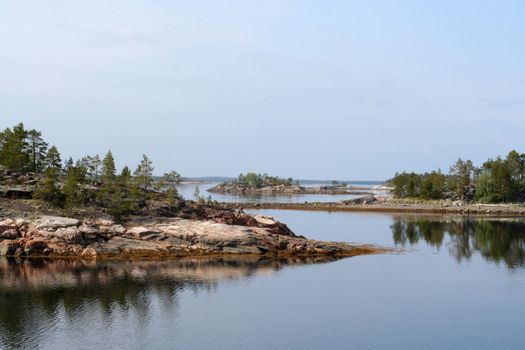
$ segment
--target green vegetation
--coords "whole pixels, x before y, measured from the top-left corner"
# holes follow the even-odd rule
[[[397,198],[446,199],[462,200],[468,202],[475,201],[486,203],[525,202],[525,155],[514,151],[509,152],[506,158],[489,159],[479,167],[474,166],[472,161],[459,159],[450,169],[449,174],[443,174],[440,170],[422,174],[410,173],[405,172],[397,174],[387,182],[394,188],[393,193]]]
[[[84,157],[75,162],[72,158],[68,158],[63,165],[60,153],[55,146],[48,147],[48,143],[42,138],[41,132],[34,130],[26,130],[21,122],[12,128],[7,128],[0,133],[0,178],[2,182],[3,173],[7,172],[32,176],[38,180],[33,197],[47,202],[53,205],[70,209],[81,206],[91,205],[103,208],[110,214],[119,218],[145,206],[148,200],[154,198],[173,204],[179,197],[176,187],[180,181],[180,175],[173,171],[166,174],[158,184],[154,183],[153,174],[154,168],[150,159],[145,154],[132,176],[129,168],[126,165],[118,176],[113,155],[109,150],[102,161],[98,155]]]
[[[249,171],[246,175],[240,174],[236,180],[232,181],[233,183],[252,188],[260,188],[270,186],[277,186],[281,185],[288,186],[292,186],[294,183],[292,177],[285,179],[274,176],[270,176],[266,174],[257,174]]]

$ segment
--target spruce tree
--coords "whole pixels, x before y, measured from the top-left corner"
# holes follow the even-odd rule
[[[52,167],[46,168],[45,177],[40,183],[36,189],[34,194],[34,198],[42,200],[50,203],[56,206],[63,206],[63,196],[57,186],[58,176],[58,169]]]
[[[114,159],[112,155],[111,151],[108,151],[102,162],[101,181],[101,186],[99,192],[99,198],[101,201],[102,205],[106,206],[106,207],[110,205],[113,194],[115,191],[115,172],[116,174]]]
[[[79,186],[83,179],[82,169],[77,167],[70,167],[67,172],[63,188],[62,189],[62,193],[64,197],[64,203],[67,208],[71,208],[81,204],[82,202],[82,198]]]

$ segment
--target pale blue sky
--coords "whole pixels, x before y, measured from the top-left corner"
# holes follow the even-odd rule
[[[264,0],[166,1],[156,0],[69,1],[0,1],[0,119],[2,128],[23,120],[27,127],[40,129],[67,156],[78,157],[112,150],[121,165],[135,166],[143,152],[151,156],[159,174],[173,168],[188,176],[220,175],[235,176],[240,172],[253,171],[300,178],[341,179],[386,179],[398,170],[424,171],[440,167],[445,170],[459,156],[479,162],[515,148],[525,153],[525,1],[319,1]]]

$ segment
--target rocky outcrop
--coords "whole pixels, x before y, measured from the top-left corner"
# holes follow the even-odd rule
[[[362,204],[364,205],[376,202],[377,200],[375,196],[373,195],[365,195],[367,196],[363,196],[347,200],[342,201],[345,205],[349,205]]]
[[[108,220],[81,220],[63,217],[45,216],[31,221],[6,218],[0,222],[0,255],[6,256],[37,257],[70,257],[88,259],[118,258],[122,259],[143,258],[163,258],[187,256],[236,255],[317,256],[317,255],[348,256],[378,252],[377,248],[366,246],[354,246],[344,243],[325,242],[310,240],[297,236],[285,225],[268,216],[251,216],[240,211],[231,212],[232,216],[203,220],[173,218],[129,224],[125,227]]]
[[[208,190],[208,192],[215,193],[246,195],[269,195],[314,194],[329,194],[333,195],[340,194],[359,194],[363,195],[368,193],[361,191],[356,191],[349,187],[345,186],[330,186],[308,187],[304,187],[296,185],[289,185],[267,186],[259,188],[253,187],[249,187],[244,185],[233,183],[222,183]]]
[[[21,185],[14,185],[10,186],[0,186],[0,198],[15,199],[28,199],[32,198],[33,193],[35,189],[35,186]]]

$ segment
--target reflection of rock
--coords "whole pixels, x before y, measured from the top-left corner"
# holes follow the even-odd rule
[[[43,340],[42,334],[51,334],[60,333],[64,326],[82,331],[86,326],[86,319],[98,322],[106,322],[110,328],[115,317],[124,313],[130,317],[137,317],[140,324],[149,324],[144,320],[150,320],[154,312],[157,317],[159,308],[152,306],[160,302],[162,311],[170,314],[170,319],[177,319],[179,292],[184,289],[197,293],[219,288],[222,282],[227,282],[250,279],[260,275],[272,274],[290,265],[297,265],[335,261],[338,257],[312,257],[274,258],[254,256],[228,256],[220,258],[186,258],[158,261],[85,261],[78,259],[59,260],[39,259],[17,260],[0,257],[0,279],[1,283],[0,304],[0,349],[41,349]],[[100,342],[93,346],[84,346],[87,339],[82,339],[83,344],[77,344],[72,348],[100,348]],[[46,338],[45,347],[53,347],[54,343]]]
[[[81,287],[100,288],[105,285],[115,284],[124,279],[136,280],[140,283],[146,276],[151,281],[157,280],[170,283],[191,281],[216,283],[223,280],[244,278],[259,273],[266,273],[279,270],[289,265],[297,265],[330,262],[340,259],[336,257],[313,257],[279,258],[248,256],[227,256],[219,258],[185,258],[162,261],[113,261],[95,262],[79,260],[36,260],[18,261],[0,257],[0,277],[3,291],[23,290],[29,287],[41,289],[47,288],[54,289],[66,287]]]
[[[267,216],[251,216],[240,211],[230,211],[228,216],[220,215],[207,220],[200,220],[173,218],[148,223],[130,224],[126,228],[107,220],[97,220],[93,221],[49,216],[39,218],[31,222],[26,221],[4,220],[4,232],[16,232],[17,236],[8,235],[12,239],[1,242],[0,254],[10,256],[108,258],[163,258],[183,256],[196,256],[234,254],[279,255],[337,255],[348,256],[378,252],[378,249],[367,246],[354,246],[344,243],[325,242],[309,240],[297,236],[285,225]]]

